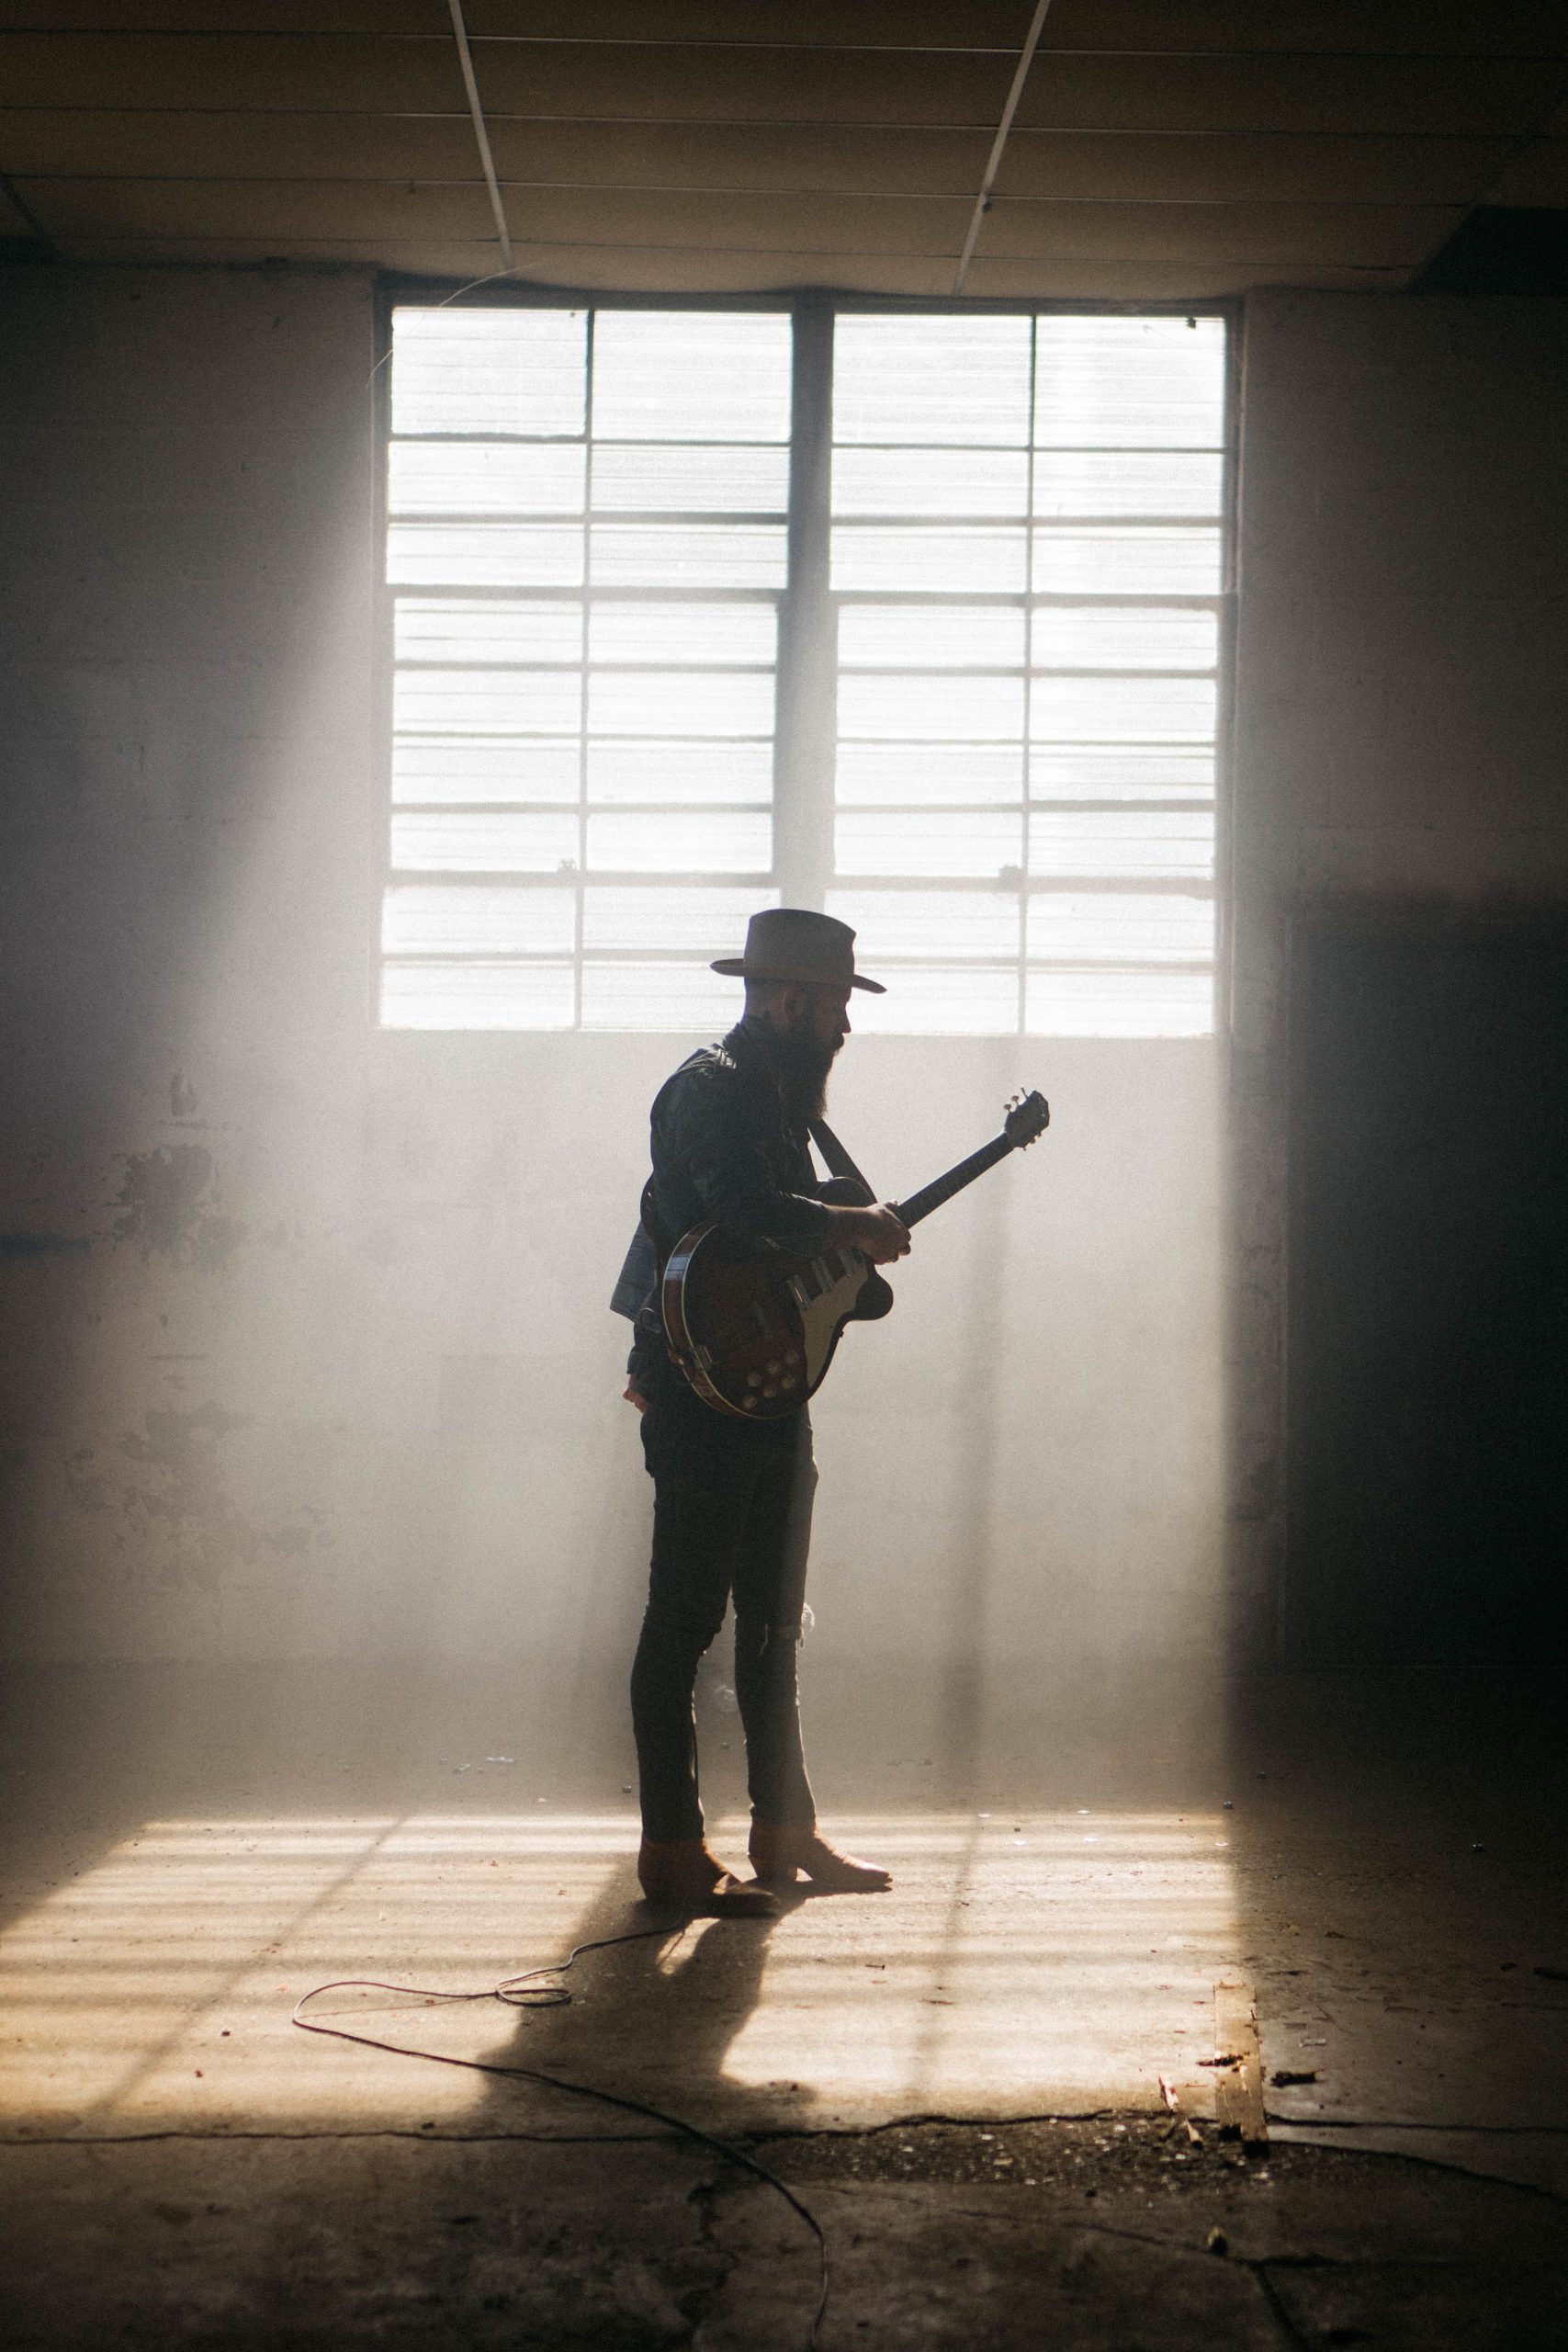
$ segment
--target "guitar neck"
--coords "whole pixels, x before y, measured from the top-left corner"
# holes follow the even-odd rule
[[[1013,1147],[1006,1134],[1001,1134],[901,1204],[895,1204],[896,1213],[907,1227],[911,1227],[941,1206],[1009,1155]]]

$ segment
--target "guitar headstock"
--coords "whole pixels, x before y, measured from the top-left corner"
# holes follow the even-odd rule
[[[1021,1092],[1010,1100],[1004,1119],[1004,1130],[1010,1146],[1018,1149],[1028,1148],[1049,1125],[1050,1114],[1048,1102],[1038,1091],[1032,1091],[1026,1095]]]

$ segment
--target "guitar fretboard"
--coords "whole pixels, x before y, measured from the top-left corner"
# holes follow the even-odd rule
[[[1004,1132],[905,1201],[896,1204],[896,1212],[906,1226],[910,1227],[937,1209],[1005,1158],[1014,1147]]]

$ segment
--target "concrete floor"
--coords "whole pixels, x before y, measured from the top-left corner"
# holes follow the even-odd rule
[[[828,1677],[810,1708],[819,1792],[855,1792],[838,1826],[897,1872],[888,1896],[795,1903],[776,1924],[700,1925],[583,1957],[570,2006],[536,2012],[344,1987],[310,2005],[320,2022],[491,2067],[535,2067],[640,2100],[742,2145],[796,2188],[828,2234],[831,2290],[821,2345],[1559,2346],[1568,2336],[1568,1923],[1563,1915],[1561,1683],[1469,1678],[1267,1682],[1226,1695],[1083,1689],[992,1712],[985,1736],[921,1745],[919,1696],[901,1690],[883,1721]],[[289,2022],[297,1997],[330,1977],[481,1991],[585,1939],[647,1928],[630,1871],[636,1833],[613,1679],[598,1712],[575,1692],[507,1690],[473,1677],[144,1671],[25,1676],[11,1690],[3,1770],[15,1852],[0,1934],[0,2175],[13,2224],[0,2280],[19,2346],[805,2346],[818,2288],[813,2238],[772,2187],[656,2121],[518,2079],[301,2034]],[[1215,2069],[1238,1998],[1258,2009],[1268,2143],[1245,2149],[1215,2128]],[[739,1741],[716,1676],[705,1701],[705,1752],[716,1845],[739,1858]]]

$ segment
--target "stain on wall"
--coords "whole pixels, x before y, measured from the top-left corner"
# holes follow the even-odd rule
[[[218,1180],[213,1156],[204,1146],[183,1144],[125,1157],[123,1181],[113,1204],[119,1212],[112,1227],[114,1239],[132,1245],[145,1262],[155,1255],[188,1261],[203,1272],[220,1272],[248,1236],[245,1223],[222,1214],[218,1205]]]

